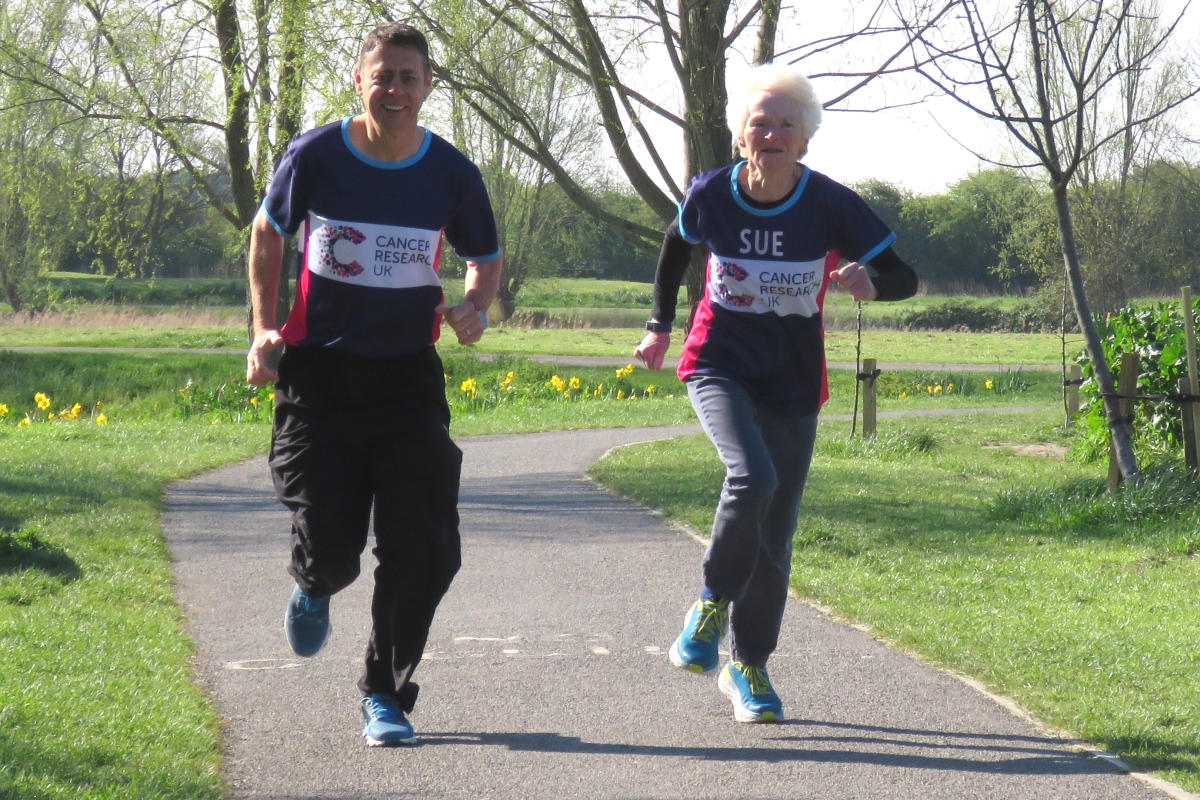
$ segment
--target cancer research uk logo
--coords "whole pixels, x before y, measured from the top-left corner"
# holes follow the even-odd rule
[[[358,276],[364,271],[364,267],[356,260],[352,259],[346,262],[339,260],[336,251],[339,242],[348,242],[355,246],[365,241],[366,237],[364,233],[348,225],[323,226],[319,232],[320,240],[318,249],[322,268],[342,277],[349,278]]]

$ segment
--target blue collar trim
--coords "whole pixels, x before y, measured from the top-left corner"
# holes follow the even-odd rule
[[[413,165],[423,157],[429,148],[432,138],[432,133],[426,128],[422,143],[415,154],[401,161],[384,161],[371,158],[363,153],[353,144],[349,132],[349,124],[352,117],[346,116],[341,123],[341,129],[343,141],[352,154],[361,161],[371,166],[384,169],[401,169]]]
[[[742,167],[748,162],[741,161],[733,166],[731,173],[731,189],[733,197],[738,206],[752,215],[764,217],[774,216],[785,212],[797,202],[803,193],[811,171],[807,166],[802,165],[802,174],[790,197],[783,203],[777,207],[769,209],[756,208],[750,205],[743,199],[738,182],[738,176]]]

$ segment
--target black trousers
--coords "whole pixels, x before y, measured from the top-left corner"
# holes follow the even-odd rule
[[[360,358],[318,348],[289,347],[282,356],[276,388],[275,424],[269,461],[277,495],[292,513],[290,574],[310,596],[331,596],[356,580],[372,516],[374,522],[376,569],[371,611],[373,624],[359,687],[364,694],[390,694],[411,711],[416,688],[409,680],[420,661],[435,611],[461,564],[457,503],[462,453],[449,437],[442,363],[432,347],[413,356],[396,359]]]

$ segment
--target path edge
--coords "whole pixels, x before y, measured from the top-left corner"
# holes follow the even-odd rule
[[[833,623],[852,628],[899,653],[958,681],[1033,727],[1042,734],[1058,741],[1074,752],[1104,761],[1117,770],[1153,789],[1162,792],[1174,800],[1200,800],[1200,796],[1154,774],[1138,771],[1118,756],[1077,738],[1068,732],[1045,723],[1010,697],[994,692],[978,679],[932,662],[920,654],[900,645],[868,624],[858,622],[811,598],[803,596],[789,585],[788,593],[790,598],[816,610]],[[582,479],[591,483],[603,492],[627,502],[663,522],[664,526],[693,540],[706,547],[711,539],[691,525],[669,517],[661,510],[648,507],[638,501],[620,494],[601,483],[585,471]],[[593,463],[597,463],[617,450],[647,442],[631,442],[610,447]]]

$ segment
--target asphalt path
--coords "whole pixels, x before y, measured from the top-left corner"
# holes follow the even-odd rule
[[[177,592],[195,639],[198,678],[224,718],[225,774],[235,797],[299,800],[365,798],[878,798],[882,799],[1053,798],[1148,800],[1165,797],[1101,759],[1078,753],[964,684],[798,602],[790,603],[770,673],[785,702],[786,724],[738,725],[713,679],[679,672],[665,655],[698,588],[701,546],[659,519],[582,478],[583,470],[612,446],[688,433],[696,428],[651,428],[476,437],[459,440],[465,455],[461,502],[464,566],[440,608],[417,679],[423,689],[412,719],[422,740],[416,748],[366,748],[355,686],[368,627],[369,573],[332,601],[334,632],[327,649],[310,661],[292,656],[280,628],[291,581],[286,572],[289,518],[273,497],[264,458],[237,464],[170,487],[163,524],[176,562]]]

